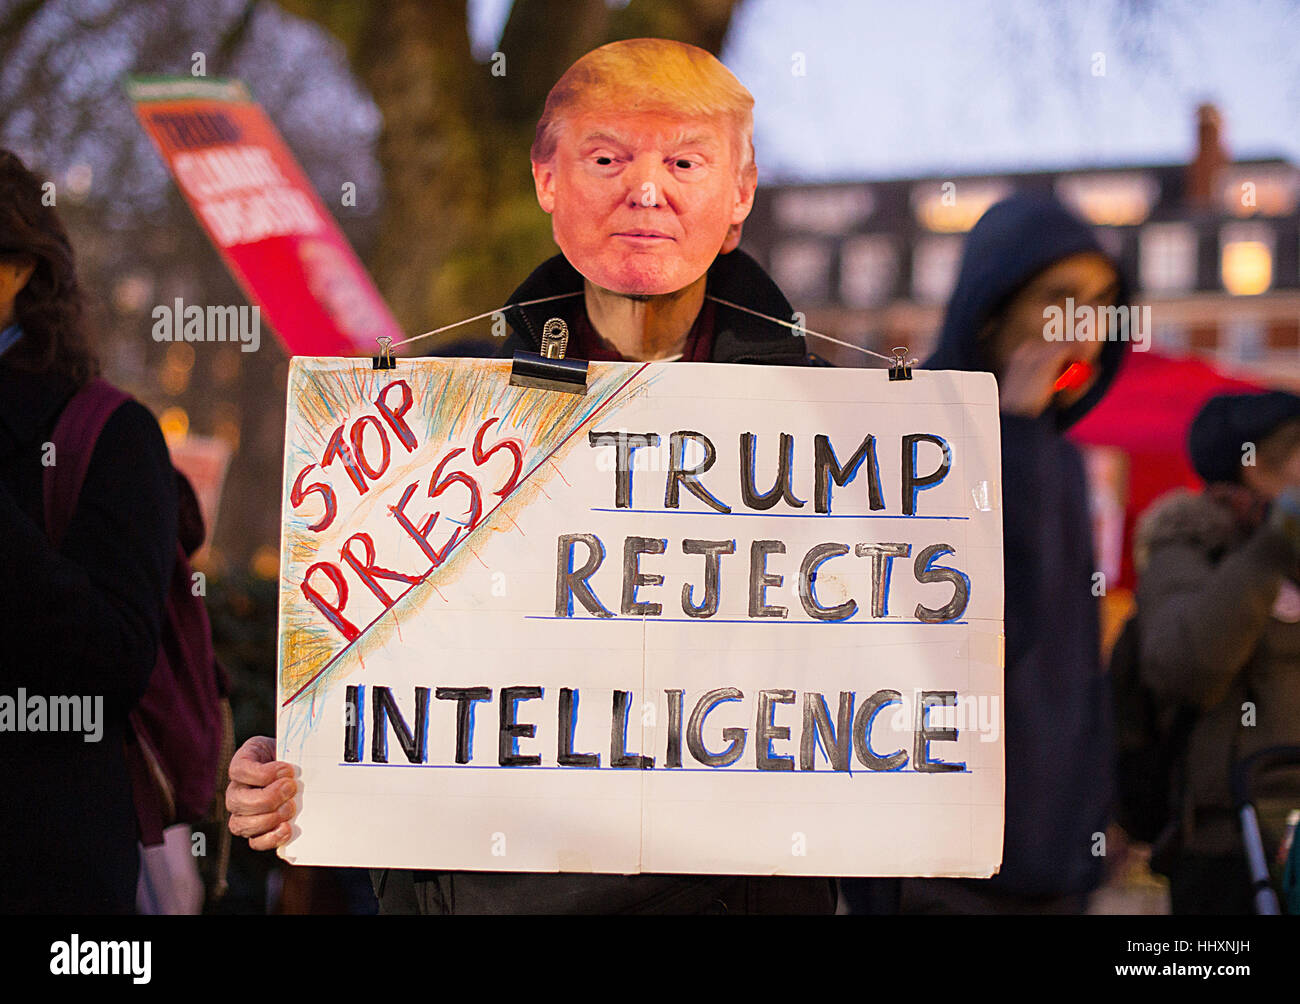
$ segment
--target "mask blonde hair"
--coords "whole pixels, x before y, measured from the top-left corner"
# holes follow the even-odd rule
[[[754,168],[752,95],[719,60],[702,48],[667,39],[645,38],[612,42],[583,55],[562,76],[549,92],[531,150],[531,161],[547,164],[555,155],[560,125],[575,114],[595,108],[614,108],[628,112],[662,112],[686,118],[722,119],[730,128],[741,177]]]

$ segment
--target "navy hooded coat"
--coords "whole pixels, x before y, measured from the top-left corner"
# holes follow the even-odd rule
[[[1005,687],[1006,823],[1001,873],[979,886],[1021,897],[1063,896],[1088,892],[1100,883],[1104,859],[1098,838],[1109,822],[1113,790],[1112,726],[1109,687],[1102,666],[1087,485],[1081,455],[1062,433],[1096,404],[1115,377],[1128,344],[1108,340],[1099,355],[1097,379],[1084,397],[1064,412],[1052,406],[1038,419],[1001,415],[1005,598]],[[978,339],[984,324],[1038,273],[1074,253],[1103,252],[1091,229],[1052,199],[1018,194],[992,207],[971,230],[936,349],[924,365],[930,369],[991,370]],[[1121,275],[1119,305],[1127,302],[1127,286]]]

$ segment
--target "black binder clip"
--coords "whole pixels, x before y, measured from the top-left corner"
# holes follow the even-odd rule
[[[586,361],[564,359],[569,333],[566,323],[558,318],[550,318],[543,327],[541,354],[517,350],[513,358],[510,385],[580,394],[586,393],[588,366]]]
[[[912,370],[907,357],[908,348],[904,346],[895,346],[893,350],[893,359],[889,372],[889,381],[912,380]]]
[[[372,357],[372,370],[390,370],[395,368],[396,362],[391,350],[392,338],[385,336],[381,336],[376,339],[379,346],[380,354]]]

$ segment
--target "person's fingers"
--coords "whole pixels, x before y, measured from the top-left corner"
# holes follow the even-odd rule
[[[293,797],[297,790],[297,783],[291,779],[282,779],[267,787],[253,786],[232,780],[226,791],[226,808],[233,815],[256,815],[279,811],[281,807]]]
[[[231,781],[255,787],[265,787],[277,779],[293,777],[294,770],[293,765],[275,760],[275,742],[271,737],[258,736],[249,739],[235,753],[230,763],[229,774]]]
[[[1074,344],[1067,342],[1055,342],[1033,339],[1020,344],[1012,354],[1012,362],[1021,366],[1030,371],[1042,374],[1051,373],[1054,380],[1056,370],[1060,369],[1075,350]]]
[[[998,381],[1002,411],[1035,417],[1046,408],[1051,399],[1054,384],[1062,369],[1069,350],[1068,346],[1063,350],[1058,346],[1038,340],[1022,342],[1012,351]]]
[[[278,811],[260,814],[232,814],[229,819],[229,827],[232,834],[242,837],[255,838],[271,832],[290,819],[296,807],[291,800],[283,804]]]
[[[1025,386],[1034,383],[1039,377],[1039,373],[1050,360],[1052,353],[1031,342],[1026,342],[1016,347],[1009,356],[1000,383],[1012,386]]]
[[[1042,387],[1049,397],[1054,392],[1056,383],[1077,356],[1074,346],[1069,343],[1052,344],[1050,349],[1044,349],[1043,345],[1033,345],[1037,350],[1030,363],[1036,388]]]
[[[291,834],[291,827],[289,823],[285,822],[271,832],[249,840],[250,849],[257,851],[263,851],[272,850],[284,844],[289,838]]]

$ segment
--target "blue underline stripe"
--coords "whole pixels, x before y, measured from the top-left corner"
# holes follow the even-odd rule
[[[813,619],[805,620],[793,620],[782,618],[755,618],[727,619],[715,618],[621,617],[604,618],[598,617],[578,617],[547,615],[524,615],[526,619],[541,619],[588,622],[631,622],[644,621],[648,623],[662,622],[681,623],[770,624],[793,624],[816,625],[838,624],[861,625],[919,625],[932,626],[963,625],[969,623],[964,620],[958,620],[934,622],[917,620],[897,620],[893,619],[871,620],[846,620],[823,621]]]
[[[918,515],[911,516],[884,514],[789,513],[753,512],[742,512],[722,513],[714,510],[704,511],[694,511],[673,509],[651,510],[624,508],[609,508],[593,507],[588,511],[595,512],[653,514],[673,514],[778,518],[845,519],[937,520],[970,520],[969,516]]]
[[[383,763],[367,762],[354,763],[338,762],[337,767],[367,767],[527,771],[549,770],[570,771],[591,771],[639,773],[655,772],[670,773],[693,772],[730,773],[753,773],[773,775],[793,774],[814,775],[839,775],[850,777],[866,774],[905,774],[928,773],[909,768],[884,771],[874,771],[861,767],[850,771],[837,771],[826,768],[810,771],[796,769],[792,771],[762,770],[756,768],[702,767],[657,767],[649,769],[547,765],[509,767],[500,765]],[[967,768],[962,770],[945,772],[969,774],[973,772]]]

